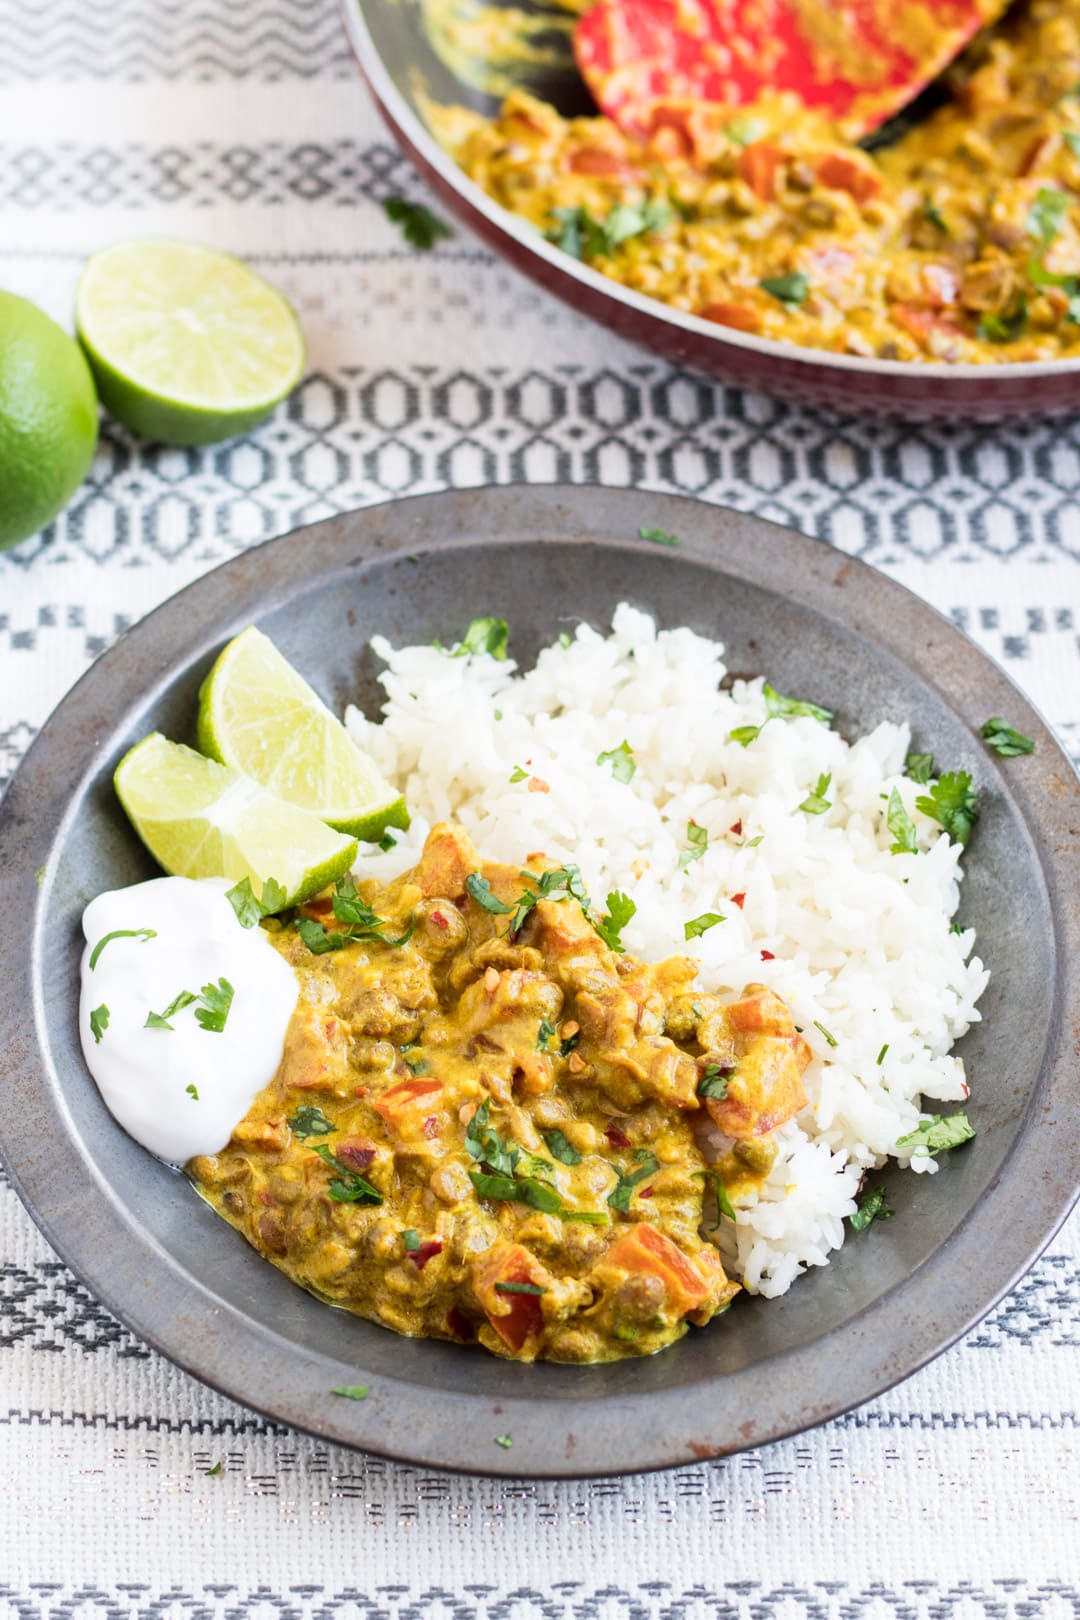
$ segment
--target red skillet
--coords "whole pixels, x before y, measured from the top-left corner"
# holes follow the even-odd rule
[[[576,25],[575,52],[581,72],[598,104],[630,137],[645,138],[657,127],[657,116],[696,100],[738,106],[779,91],[793,92],[805,105],[841,123],[851,139],[869,133],[905,105],[956,56],[976,32],[1002,12],[1009,0],[598,0]]]

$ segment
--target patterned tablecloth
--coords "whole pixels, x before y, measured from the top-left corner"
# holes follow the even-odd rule
[[[81,257],[118,235],[155,231],[196,237],[239,252],[282,285],[298,306],[310,344],[310,377],[273,422],[247,440],[201,453],[150,449],[108,425],[86,490],[49,532],[0,557],[0,785],[71,682],[125,627],[198,574],[262,539],[342,508],[447,485],[562,479],[684,491],[793,524],[882,568],[948,613],[1025,686],[1076,758],[1080,748],[1080,418],[1054,426],[910,428],[824,416],[718,387],[670,368],[581,321],[459,234],[428,256],[413,255],[382,215],[381,198],[423,192],[379,124],[348,62],[331,0],[0,0],[0,281],[67,321]],[[65,1271],[4,1184],[0,1198],[0,1615],[312,1619],[353,1612],[383,1618],[697,1620],[1063,1620],[1080,1612],[1080,1225],[1074,1220],[1011,1297],[951,1353],[877,1402],[817,1432],[737,1459],[624,1481],[512,1485],[425,1473],[338,1450],[260,1420],[193,1382],[134,1339]]]

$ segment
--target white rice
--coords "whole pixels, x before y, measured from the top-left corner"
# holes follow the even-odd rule
[[[391,852],[364,859],[364,870],[385,880],[413,863],[432,823],[451,818],[461,822],[485,856],[515,863],[540,850],[554,862],[576,861],[597,904],[614,888],[628,893],[638,910],[622,935],[628,950],[649,961],[684,952],[698,958],[703,988],[740,991],[746,982],[765,982],[787,1001],[815,1054],[804,1078],[810,1104],[776,1134],[780,1150],[769,1180],[725,1235],[725,1258],[750,1290],[777,1297],[808,1266],[825,1264],[842,1242],[864,1172],[883,1161],[921,1120],[920,1101],[958,1103],[968,1095],[962,1063],[949,1049],[974,1021],[988,974],[972,951],[974,932],[949,932],[959,899],[960,849],[914,807],[919,788],[903,776],[909,728],[885,723],[852,744],[812,718],[773,719],[746,748],[729,739],[733,728],[765,721],[762,680],[742,681],[721,692],[723,647],[686,629],[659,632],[647,614],[622,605],[606,638],[582,624],[568,644],[548,647],[528,673],[488,655],[453,657],[430,645],[395,649],[380,637],[372,645],[387,664],[385,718],[375,724],[351,707],[345,720],[352,735],[408,797],[413,826]],[[916,825],[921,853],[892,855],[884,803],[895,785]],[[624,784],[596,757],[628,741],[636,773]],[[680,869],[691,818],[710,835],[704,857]],[[828,813],[812,815],[797,808],[829,773]],[[683,924],[709,910],[725,921],[687,944]],[[923,1153],[910,1162],[914,1171],[933,1173],[937,1162]],[[829,692],[797,693],[827,706]]]

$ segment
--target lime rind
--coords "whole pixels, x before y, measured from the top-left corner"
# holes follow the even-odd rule
[[[406,829],[410,820],[404,797],[384,778],[372,760],[357,747],[340,722],[267,636],[252,626],[233,639],[220,654],[200,690],[198,742],[205,755],[250,776],[280,798],[305,809],[339,831],[366,841],[377,841],[389,826]]]
[[[253,780],[153,732],[122,757],[113,778],[119,799],[140,839],[169,874],[194,878],[223,877],[235,883],[249,877],[259,895],[267,880],[274,878],[287,892],[282,908],[300,903],[337,880],[352,867],[357,855],[357,841],[336,832],[306,811],[278,799]]]

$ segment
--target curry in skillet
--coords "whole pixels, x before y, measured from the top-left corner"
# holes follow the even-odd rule
[[[461,108],[427,107],[430,125],[473,181],[560,248],[628,288],[737,331],[858,357],[971,364],[1051,360],[1080,353],[1080,0],[1032,0],[978,39],[954,73],[948,103],[886,148],[868,152],[789,95],[737,110],[698,100],[665,109],[645,138],[629,138],[607,117],[564,119],[550,106],[517,89],[492,120]]]
[[[551,868],[536,854],[521,868],[483,861],[460,830],[444,824],[431,833],[417,868],[383,889],[370,882],[319,897],[294,919],[264,925],[301,982],[279,1069],[218,1155],[191,1160],[189,1174],[212,1205],[290,1278],[324,1299],[405,1334],[478,1343],[502,1357],[584,1363],[654,1353],[724,1309],[740,1286],[728,1279],[708,1229],[719,1226],[718,1204],[756,1186],[775,1158],[771,1134],[806,1102],[801,1077],[811,1054],[781,1000],[760,985],[724,998],[695,989],[695,962],[681,956],[646,966],[623,952],[616,915],[595,916],[575,867]]]

